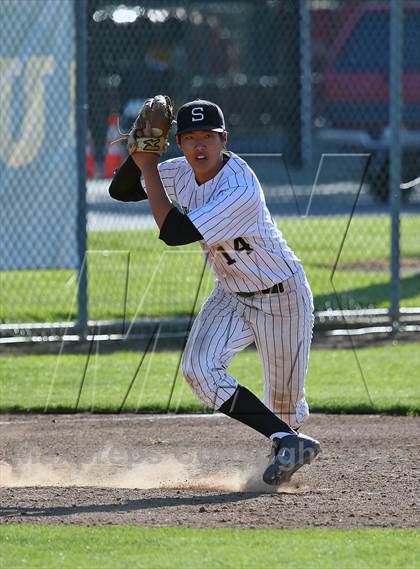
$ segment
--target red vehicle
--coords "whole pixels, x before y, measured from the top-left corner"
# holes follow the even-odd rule
[[[349,12],[332,47],[322,77],[320,104],[321,122],[320,139],[333,142],[344,150],[371,152],[375,155],[368,174],[371,191],[376,198],[384,201],[388,198],[389,142],[390,138],[389,121],[389,98],[390,20],[389,5],[384,3],[368,3],[362,2]],[[402,116],[403,129],[401,134],[402,152],[402,177],[405,182],[420,176],[420,3],[406,3],[404,10],[402,84],[403,103]]]

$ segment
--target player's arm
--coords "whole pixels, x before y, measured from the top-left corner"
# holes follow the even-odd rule
[[[203,239],[202,235],[190,220],[188,216],[180,212],[176,207],[172,207],[172,208],[167,215],[160,230],[159,239],[163,240],[169,246],[189,244]]]
[[[133,160],[143,175],[147,191],[151,211],[160,230],[159,238],[163,240],[167,245],[185,245],[202,239],[203,237],[186,215],[182,214],[174,205],[168,196],[162,183],[157,166],[159,158],[157,154],[138,152],[132,154]]]
[[[126,202],[139,201],[147,199],[147,195],[141,184],[141,172],[133,160],[132,156],[129,156],[121,166],[120,168],[115,171],[114,177],[109,188],[109,195],[114,199]]]

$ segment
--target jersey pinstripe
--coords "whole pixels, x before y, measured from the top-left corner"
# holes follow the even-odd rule
[[[244,160],[231,152],[231,157],[220,171],[212,180],[200,185],[196,182],[193,170],[184,157],[172,159],[159,164],[159,173],[166,191],[171,199],[179,204],[204,238],[200,243],[216,275],[217,279],[225,290],[232,292],[254,292],[288,279],[300,269],[300,262],[288,245],[270,215],[260,183],[254,173]]]

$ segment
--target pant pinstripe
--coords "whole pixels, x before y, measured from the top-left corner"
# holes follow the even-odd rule
[[[204,304],[192,327],[183,358],[183,370],[185,378],[199,399],[212,408],[217,409],[232,396],[238,384],[236,379],[227,373],[228,366],[235,355],[254,342],[262,359],[264,372],[264,403],[285,421],[295,427],[303,423],[309,414],[304,388],[313,328],[313,299],[304,271],[300,271],[283,283],[284,292],[245,298],[226,292],[218,285]]]

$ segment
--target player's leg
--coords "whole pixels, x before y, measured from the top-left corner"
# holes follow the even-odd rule
[[[192,327],[185,350],[183,360],[183,370],[185,378],[198,398],[212,409],[217,409],[233,395],[238,385],[237,380],[227,374],[227,368],[234,355],[242,350],[253,342],[254,338],[252,330],[235,310],[231,302],[230,295],[225,293],[221,288],[216,288],[204,304]]]
[[[309,413],[304,396],[304,387],[313,323],[312,310],[312,296],[303,271],[282,284],[285,288],[283,293],[267,295],[251,300],[250,321],[255,333],[257,346],[264,364],[265,380],[265,398],[267,406],[286,422],[296,428],[305,420]],[[273,442],[270,461],[263,474],[263,479],[266,483],[274,485],[289,481],[292,475],[304,465],[311,463],[319,452],[321,446],[317,440],[302,434],[285,436],[274,433],[271,437]]]
[[[292,429],[274,414],[249,390],[238,384],[237,380],[226,372],[232,357],[254,341],[254,334],[238,307],[238,302],[235,296],[217,287],[205,304],[195,321],[188,340],[183,359],[183,370],[185,378],[199,399],[211,408],[219,410],[225,414],[247,425],[268,437],[276,432],[295,433]]]
[[[299,273],[284,283],[284,293],[266,295],[259,300],[261,309],[254,316],[252,324],[255,333],[257,346],[263,363],[265,380],[264,385],[264,397],[266,405],[275,413],[294,428],[299,427],[309,415],[309,410],[306,402],[304,389],[312,335],[313,319],[313,308],[312,295],[303,273]]]

